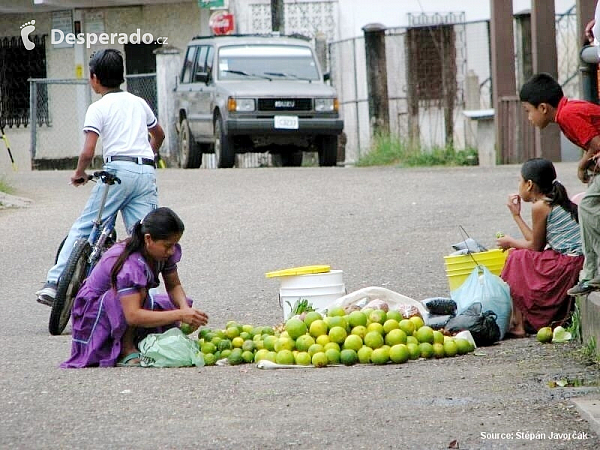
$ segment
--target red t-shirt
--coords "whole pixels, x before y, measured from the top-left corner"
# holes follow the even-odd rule
[[[573,143],[586,150],[591,140],[596,136],[600,135],[600,106],[590,102],[579,100],[569,99],[563,96],[558,105],[555,120],[566,137]]]

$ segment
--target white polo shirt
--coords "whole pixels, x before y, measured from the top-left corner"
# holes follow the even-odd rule
[[[148,137],[148,129],[157,125],[157,119],[145,100],[128,92],[121,91],[117,92],[109,92],[88,107],[83,128],[83,132],[93,132],[101,136],[103,148],[103,159],[112,156],[128,156],[154,159],[154,153],[150,145]]]

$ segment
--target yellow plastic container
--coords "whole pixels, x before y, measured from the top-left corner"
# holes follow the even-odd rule
[[[446,273],[449,283],[450,291],[453,291],[460,287],[472,272],[476,265],[482,265],[488,268],[494,275],[500,275],[506,261],[509,252],[504,252],[500,249],[493,249],[485,252],[481,252],[464,255],[452,255],[444,257]]]

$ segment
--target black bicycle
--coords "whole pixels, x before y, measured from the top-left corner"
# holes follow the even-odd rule
[[[97,216],[93,222],[92,231],[87,239],[78,239],[74,245],[63,272],[59,279],[55,299],[53,303],[49,321],[49,332],[53,335],[60,335],[70,320],[73,302],[81,285],[90,273],[104,252],[116,242],[116,234],[115,225],[117,213],[111,215],[103,223],[102,215],[110,186],[122,182],[119,178],[105,171],[97,171],[92,175],[88,175],[88,180],[96,182],[99,178],[105,185],[99,210]],[[57,253],[57,258],[64,243],[64,239]]]

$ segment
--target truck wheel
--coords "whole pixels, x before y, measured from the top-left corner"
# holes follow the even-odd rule
[[[187,119],[183,119],[180,124],[179,143],[179,159],[180,167],[185,168],[198,168],[201,166],[202,158],[202,154],[197,143],[195,141],[191,133]]]
[[[318,144],[319,166],[335,166],[337,162],[337,157],[338,137],[334,135],[327,135],[319,137]]]
[[[215,141],[214,146],[214,150],[216,162],[218,168],[232,168],[235,163],[235,151],[232,138],[226,134],[225,134],[221,117],[217,116],[215,120],[214,127]]]
[[[289,152],[281,153],[281,163],[283,167],[298,167],[302,165],[303,153],[302,151],[296,151],[294,152]]]

